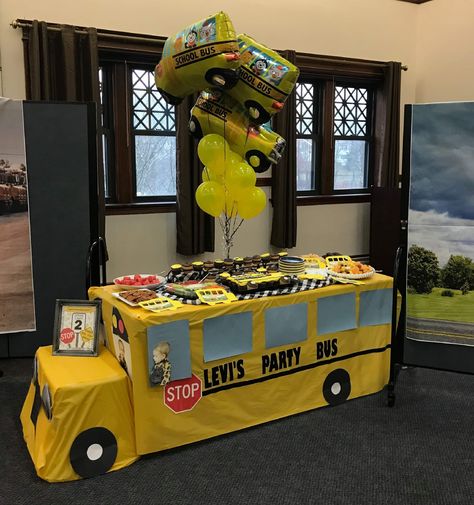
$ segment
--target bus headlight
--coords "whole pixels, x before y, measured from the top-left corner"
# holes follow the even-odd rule
[[[38,382],[38,362],[36,354],[33,361],[33,367],[32,384],[36,386]]]
[[[45,412],[47,418],[50,420],[52,419],[52,403],[50,391],[47,383],[46,383],[43,388],[41,395],[41,399],[43,408]]]

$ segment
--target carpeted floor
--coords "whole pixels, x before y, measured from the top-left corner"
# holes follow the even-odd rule
[[[402,370],[397,387],[397,400],[394,408],[387,409],[385,393],[350,401],[338,407],[320,409],[183,448],[145,457],[126,469],[92,479],[62,484],[49,484],[37,478],[22,438],[18,416],[29,381],[29,361],[14,360],[0,363],[6,374],[0,381],[0,505],[95,504],[99,505],[136,504],[198,505],[203,504],[301,505],[305,504],[392,505],[473,505],[474,498],[474,377],[420,369]]]

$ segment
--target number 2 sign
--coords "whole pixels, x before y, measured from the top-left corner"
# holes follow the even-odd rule
[[[100,320],[100,301],[64,300],[56,300],[56,306],[55,323],[53,347],[53,354],[78,355],[88,355],[96,356],[98,352],[98,327]]]

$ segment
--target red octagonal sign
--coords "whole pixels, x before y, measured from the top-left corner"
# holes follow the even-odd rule
[[[165,385],[164,390],[164,402],[166,406],[176,413],[179,413],[191,410],[198,403],[202,396],[202,383],[200,378],[193,374],[190,378],[173,381]]]

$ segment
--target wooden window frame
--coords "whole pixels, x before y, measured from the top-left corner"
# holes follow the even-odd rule
[[[312,82],[321,86],[321,103],[322,111],[319,120],[321,124],[321,151],[319,155],[319,175],[320,189],[310,192],[297,192],[297,205],[310,205],[370,202],[376,164],[379,156],[380,147],[374,134],[377,106],[382,97],[380,91],[383,85],[385,63],[376,61],[318,55],[306,53],[296,53],[296,64],[300,69],[300,81],[305,82]],[[372,99],[370,106],[372,136],[369,150],[368,187],[358,190],[334,190],[334,127],[333,123],[334,109],[334,93],[336,85],[360,87],[369,88]]]
[[[109,195],[106,199],[106,215],[112,215],[172,212],[176,210],[176,196],[148,197],[135,197],[136,175],[134,171],[134,134],[132,122],[132,111],[130,107],[132,82],[131,73],[131,68],[152,69],[161,58],[161,50],[151,51],[138,51],[131,52],[121,48],[99,48],[99,55],[100,65],[103,70],[103,75],[107,81],[107,87],[104,87],[104,126],[108,134],[110,163],[106,168],[113,167],[107,171]],[[111,96],[107,96],[107,90],[112,90]],[[107,119],[113,123],[108,124]]]
[[[312,149],[313,153],[312,160],[312,177],[314,184],[314,188],[309,190],[300,190],[296,192],[299,197],[311,197],[319,194],[321,186],[321,164],[323,144],[322,131],[323,133],[322,123],[323,119],[322,100],[323,95],[322,82],[318,80],[300,79],[299,82],[303,84],[309,84],[313,85],[313,105],[312,109],[313,117],[313,130],[311,134],[302,134],[296,133],[296,140],[301,139],[312,139]],[[294,92],[296,93],[296,88]]]
[[[319,113],[316,119],[318,126],[318,142],[317,157],[313,162],[316,180],[316,188],[309,191],[297,191],[297,205],[313,205],[333,203],[347,203],[368,202],[371,198],[371,188],[373,184],[374,159],[373,140],[373,131],[375,119],[374,114],[375,81],[365,78],[354,78],[342,76],[329,75],[325,77],[307,72],[301,76],[300,81],[314,84],[319,90],[318,105],[314,107]],[[339,136],[334,133],[334,102],[336,86],[348,86],[359,87],[368,89],[368,112],[367,123],[369,130],[364,139],[368,141],[367,162],[367,188],[355,189],[334,189],[334,174],[335,168],[334,157],[335,141]]]

